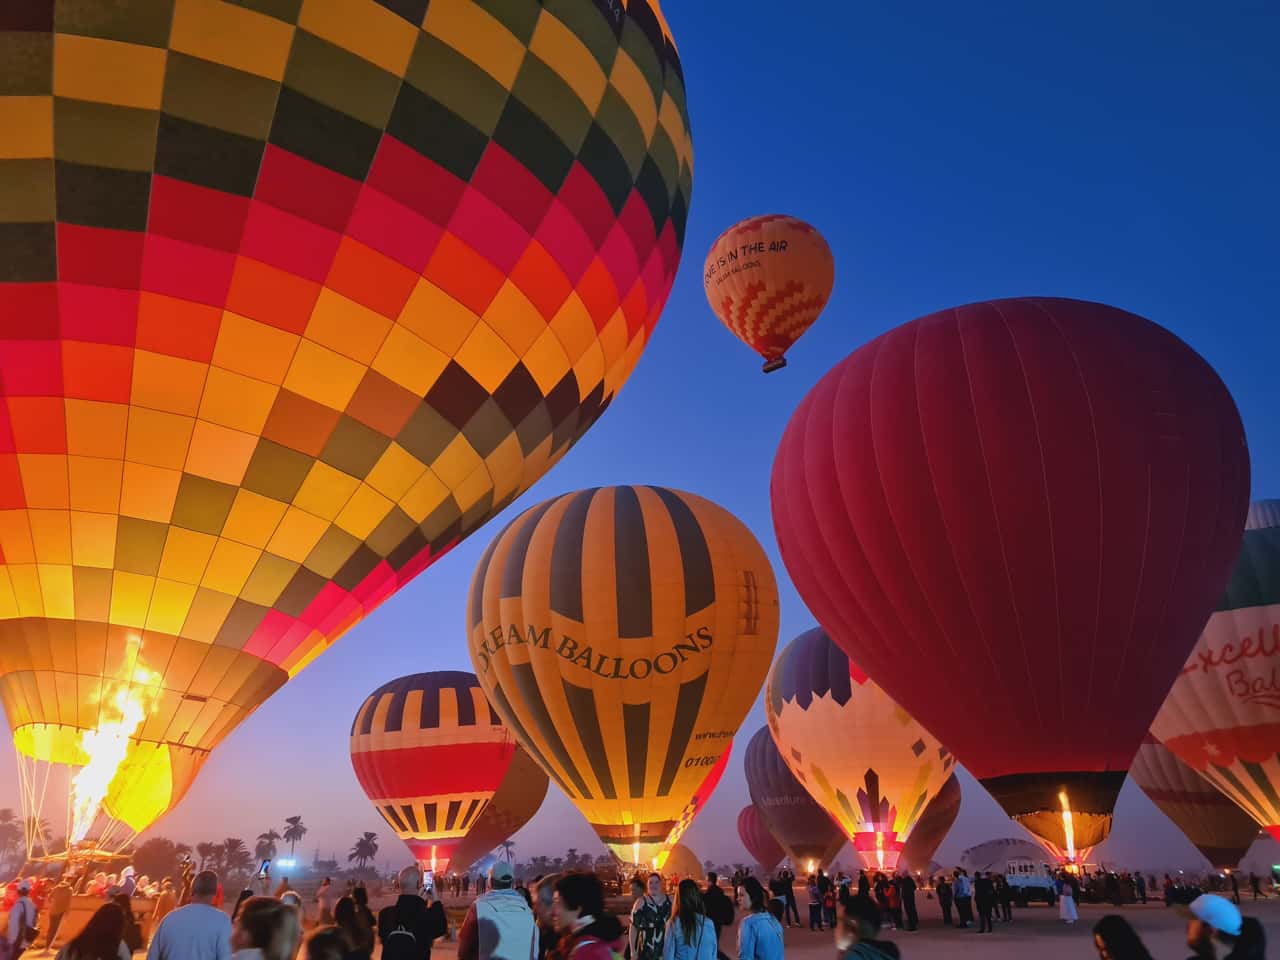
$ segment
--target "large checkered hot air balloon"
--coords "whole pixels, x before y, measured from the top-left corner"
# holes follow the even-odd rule
[[[895,870],[904,844],[926,808],[950,776],[955,762],[950,752],[858,668],[820,628],[804,632],[785,646],[771,669],[765,702],[768,723],[779,753],[799,781],[840,826],[866,869]]]
[[[749,530],[723,508],[692,494],[657,487],[621,486],[571,492],[527,509],[496,537],[479,562],[471,587],[468,632],[476,674],[499,715],[622,862],[650,866],[674,843],[714,783],[739,725],[758,694],[776,645],[779,610],[776,584],[766,555]]]
[[[24,783],[39,783],[48,764],[78,766],[76,838],[101,808],[136,832],[180,798],[211,750],[269,695],[398,588],[503,507],[554,464],[606,409],[642,353],[677,271],[691,186],[690,140],[680,62],[656,0],[487,3],[467,0],[319,0],[278,3],[178,0],[134,3],[5,3],[0,35],[0,697],[24,764]]]
[[[793,583],[820,624],[884,690],[945,743],[1008,812],[1064,858],[1076,858],[1108,835],[1115,802],[1130,763],[1224,585],[1237,551],[1248,503],[1249,455],[1236,405],[1216,372],[1182,340],[1149,320],[1103,304],[1055,298],[1021,298],[978,303],[941,311],[893,329],[840,361],[801,402],[784,433],[774,462],[771,498],[779,547]]]
[[[517,749],[511,731],[503,725],[487,701],[474,675],[462,672],[442,671],[401,677],[378,688],[361,705],[352,724],[350,739],[351,764],[361,785],[379,813],[425,869],[447,872],[455,851],[473,829],[507,776]]]

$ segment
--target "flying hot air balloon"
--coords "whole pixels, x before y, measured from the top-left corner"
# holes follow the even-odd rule
[[[771,875],[786,854],[781,845],[771,833],[757,807],[752,804],[742,808],[737,819],[737,828],[739,837],[750,855],[765,875]]]
[[[762,727],[749,742],[744,755],[744,769],[752,803],[770,833],[782,847],[797,869],[809,872],[818,867],[829,865],[846,843],[846,838],[840,827],[816,801],[796,778],[781,756],[768,727]]]
[[[361,705],[352,724],[350,739],[351,764],[361,785],[378,812],[426,870],[447,872],[456,847],[467,837],[502,784],[512,764],[517,746],[509,729],[500,722],[472,673],[442,671],[403,677],[379,687]]]
[[[938,741],[865,675],[821,629],[812,629],[791,640],[778,656],[769,675],[765,704],[769,727],[780,754],[797,779],[841,827],[866,869],[895,870],[903,845],[926,808],[951,774],[955,759]]]
[[[680,62],[656,0],[602,6],[590,0],[498,8],[483,2],[248,4],[182,1],[157,14],[149,4],[103,5],[103,12],[65,19],[49,2],[31,5],[0,66],[0,694],[29,785],[43,783],[56,766],[73,776],[71,838],[127,840],[178,801],[211,750],[272,693],[393,592],[532,485],[602,414],[640,357],[676,274],[691,188],[691,147]]]
[[[1153,723],[1151,732],[1177,757],[1229,797],[1276,838],[1280,839],[1280,672],[1280,499],[1255,502],[1249,509],[1241,548],[1225,591]]]
[[[831,637],[895,700],[945,743],[1009,813],[1067,859],[1105,839],[1125,772],[1225,582],[1243,527],[1249,484],[1249,456],[1235,404],[1211,366],[1172,333],[1132,313],[1085,301],[1028,298],[979,303],[935,313],[886,333],[837,364],[802,401],[784,433],[773,467],[771,505],[782,557],[802,598]]]
[[[509,766],[492,798],[479,815],[463,840],[454,848],[451,868],[456,872],[465,872],[473,865],[498,848],[532,820],[544,801],[550,779],[521,746],[517,743]]]
[[[729,228],[714,242],[704,264],[704,287],[712,311],[731,332],[764,358],[763,372],[769,373],[786,365],[785,353],[812,324],[829,301],[834,281],[834,262],[829,246],[816,228],[796,218],[783,215],[749,217]]]
[[[915,872],[932,872],[929,868],[939,848],[957,819],[962,801],[960,784],[956,774],[952,773],[941,789],[927,805],[903,846],[898,863]]]
[[[623,486],[580,491],[551,499],[524,512],[496,537],[481,559],[472,582],[468,624],[472,659],[482,686],[501,717],[622,862],[649,865],[666,846],[690,802],[724,754],[765,678],[778,636],[778,594],[772,571],[761,547],[740,520],[701,497],[664,488]]]
[[[1196,847],[1215,869],[1225,870],[1235,869],[1259,835],[1259,825],[1232,800],[1181,761],[1153,736],[1148,735],[1139,750],[1130,769],[1130,776],[1153,802]]]

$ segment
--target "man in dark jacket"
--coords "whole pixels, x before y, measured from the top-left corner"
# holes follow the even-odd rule
[[[707,874],[707,884],[704,896],[704,907],[706,916],[711,919],[714,925],[718,942],[723,928],[734,924],[735,912],[734,904],[718,885],[718,876],[714,871]]]
[[[378,916],[378,934],[382,944],[382,960],[429,960],[434,940],[446,934],[447,928],[443,910],[430,910],[422,895],[422,876],[416,865],[402,869],[399,875],[400,894],[395,904],[382,909]]]
[[[899,960],[901,955],[898,946],[891,941],[877,940],[881,925],[881,911],[869,897],[858,895],[850,898],[844,910],[843,923],[839,926],[836,940],[837,960]]]
[[[905,930],[914,931],[918,929],[918,916],[915,898],[917,889],[916,882],[909,872],[904,872],[898,880],[898,886],[902,909],[905,915]]]
[[[790,924],[793,917],[796,926],[800,926],[800,918],[794,889],[795,875],[791,870],[784,870],[781,876],[785,897],[785,916]]]
[[[953,925],[952,912],[953,892],[951,883],[944,873],[935,883],[935,889],[942,912],[944,925]]]
[[[979,916],[980,927],[978,932],[993,932],[993,914],[996,903],[994,885],[989,875],[985,875],[981,872],[975,872],[973,881],[974,889],[974,898]]]

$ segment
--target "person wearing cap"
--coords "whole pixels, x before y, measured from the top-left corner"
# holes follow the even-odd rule
[[[1265,960],[1265,936],[1260,923],[1255,918],[1243,918],[1238,907],[1225,897],[1212,894],[1202,894],[1186,906],[1177,909],[1187,917],[1187,945],[1195,952],[1188,960]],[[1219,955],[1216,948],[1220,943],[1228,952]]]
[[[538,935],[534,915],[524,897],[515,889],[512,865],[499,860],[490,870],[488,891],[476,899],[468,909],[458,935],[458,960],[536,960],[538,953]]]
[[[9,960],[17,960],[31,944],[34,938],[31,932],[36,928],[38,912],[30,895],[31,889],[31,880],[22,877],[16,882],[17,898],[9,914],[8,922],[7,941],[9,948]]]

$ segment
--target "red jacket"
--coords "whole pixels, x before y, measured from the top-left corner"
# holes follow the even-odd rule
[[[614,960],[623,953],[623,941],[620,935],[615,939],[608,939],[601,928],[617,927],[617,919],[607,918],[614,921],[611,925],[603,924],[599,921],[563,937],[555,953],[558,960]]]

